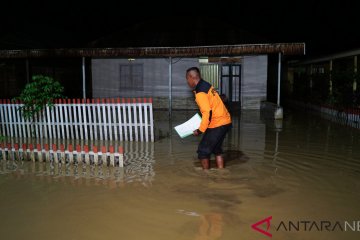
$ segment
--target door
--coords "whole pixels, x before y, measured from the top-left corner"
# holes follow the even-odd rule
[[[221,94],[225,94],[229,102],[229,103],[233,103],[240,106],[241,100],[241,65],[237,64],[230,64],[232,65],[226,64],[228,65],[222,65],[221,70],[221,87],[220,92]]]

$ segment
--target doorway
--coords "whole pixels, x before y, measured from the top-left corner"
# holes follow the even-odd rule
[[[236,106],[241,107],[241,65],[239,64],[227,64],[221,66],[221,85],[220,92],[221,94],[225,94],[227,98],[229,103],[233,106]]]

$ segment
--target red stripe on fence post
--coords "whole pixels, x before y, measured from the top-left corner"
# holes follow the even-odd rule
[[[110,164],[111,166],[115,166],[114,151],[114,146],[109,146],[110,158]]]
[[[120,154],[123,154],[123,147],[121,146],[119,146],[118,150]]]
[[[14,146],[15,151],[16,159],[20,160],[19,151],[19,144],[17,143],[15,143]]]
[[[29,144],[30,156],[30,158],[34,163],[35,159],[34,152],[34,148],[33,144]]]
[[[61,160],[61,161],[64,165],[65,163],[65,149],[64,144],[61,144],[60,146],[60,150],[61,154],[60,152]]]
[[[42,153],[41,144],[37,144],[36,147],[37,151],[38,159],[39,162],[43,162]]]
[[[78,164],[82,163],[81,148],[81,147],[78,143],[76,146],[77,158],[77,162]]]
[[[93,147],[94,157],[94,164],[97,165],[98,163],[98,150],[97,146],[94,145]]]
[[[13,160],[13,155],[11,154],[12,150],[11,143],[8,143],[7,146],[8,152],[8,156],[10,156],[10,159]]]
[[[124,163],[123,152],[123,147],[121,146],[120,145],[118,149],[119,153],[119,167],[124,167]]]
[[[84,145],[85,159],[86,164],[89,164],[89,149],[88,145]]]
[[[50,160],[50,156],[48,155],[50,155],[49,148],[49,144],[44,144],[45,152],[45,161],[48,160]]]
[[[68,144],[69,160],[70,163],[73,163],[73,148],[72,144]]]
[[[102,164],[106,166],[107,164],[107,151],[106,146],[102,146]]]
[[[58,163],[57,149],[57,145],[56,144],[52,144],[53,156],[54,162],[57,163]]]

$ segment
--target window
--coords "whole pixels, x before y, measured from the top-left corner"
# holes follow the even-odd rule
[[[128,64],[120,65],[119,69],[120,71],[120,90],[126,89],[139,90],[143,90],[143,64],[136,64],[130,63],[132,64]]]

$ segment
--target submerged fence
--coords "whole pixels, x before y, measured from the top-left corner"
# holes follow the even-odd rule
[[[33,121],[24,119],[22,112],[18,109],[24,105],[19,102],[13,103],[9,100],[0,100],[0,134],[10,137],[29,138],[70,139],[99,140],[142,141],[154,141],[153,118],[153,114],[152,99],[142,98],[128,98],[116,99],[77,99],[60,99],[56,100],[53,108],[46,106],[41,113],[37,114],[33,117]]]
[[[5,174],[22,178],[30,178],[40,180],[46,180],[50,182],[59,181],[66,183],[73,183],[77,184],[86,183],[90,185],[95,184],[119,186],[126,186],[123,184],[139,184],[145,187],[150,186],[155,177],[155,170],[153,166],[155,162],[154,153],[154,142],[129,141],[121,142],[114,142],[104,141],[104,143],[84,144],[75,143],[81,141],[71,141],[74,143],[61,143],[39,142],[35,141],[31,143],[15,142],[0,142],[0,175]]]
[[[108,166],[106,165],[124,167],[123,147],[119,146],[117,153],[112,145],[108,149],[104,146],[101,147],[101,151],[97,146],[92,146],[92,150],[90,150],[88,145],[84,145],[83,148],[77,144],[75,150],[70,143],[65,150],[64,144],[61,144],[59,149],[56,144],[52,144],[51,149],[49,144],[45,144],[42,148],[41,144],[36,144],[35,149],[33,144],[24,144],[20,147],[18,143],[12,144],[10,143],[6,144],[0,143],[0,160],[28,160],[41,162],[64,163],[70,163],[94,165],[100,165]]]
[[[314,112],[315,113],[319,113],[323,117],[328,120],[342,124],[348,126],[356,128],[360,128],[360,109],[359,107],[355,108],[340,108],[332,106],[326,105],[317,105],[309,103],[305,103],[297,101],[292,100],[288,100],[289,107],[290,106],[295,107],[299,107],[304,109],[308,109]]]

